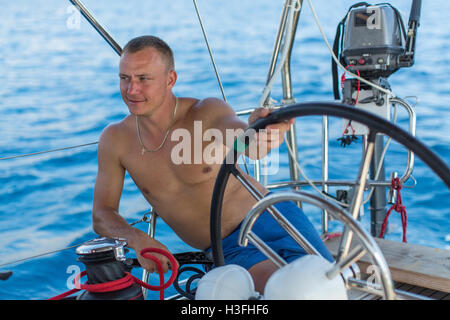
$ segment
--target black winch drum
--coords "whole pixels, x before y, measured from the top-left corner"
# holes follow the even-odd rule
[[[87,284],[99,284],[121,279],[126,276],[126,272],[130,271],[123,262],[125,259],[125,250],[126,242],[121,240],[105,238],[96,238],[85,243],[76,249],[76,252],[79,257],[78,260],[84,264],[86,268],[87,278]],[[143,300],[142,290],[140,284],[134,283],[128,287],[115,291],[100,293],[84,291],[76,298],[80,300]]]

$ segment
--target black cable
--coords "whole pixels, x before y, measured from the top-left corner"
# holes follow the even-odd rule
[[[179,269],[177,276],[173,284],[177,292],[183,296],[191,300],[195,300],[195,290],[191,290],[191,285],[194,280],[199,279],[205,274],[203,271],[197,268],[187,266],[189,267],[184,267]],[[196,272],[196,274],[192,275],[187,281],[186,286],[186,290],[184,290],[180,287],[179,282],[179,277],[182,273],[187,271]]]

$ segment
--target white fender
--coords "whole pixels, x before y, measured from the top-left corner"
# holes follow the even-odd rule
[[[200,280],[197,286],[195,297],[196,300],[247,300],[256,294],[252,277],[246,269],[237,265],[231,264],[225,266],[217,267],[205,274]]]
[[[264,294],[264,298],[268,300],[348,300],[347,291],[342,277],[338,275],[331,279],[326,276],[326,272],[334,265],[322,257],[315,255],[306,255],[286,265],[274,272],[269,279],[265,287]]]

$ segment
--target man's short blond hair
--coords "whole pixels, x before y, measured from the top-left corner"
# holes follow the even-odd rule
[[[126,44],[122,51],[122,57],[126,53],[135,53],[142,50],[146,48],[153,48],[157,50],[161,55],[161,57],[166,61],[167,70],[174,70],[174,58],[172,49],[168,45],[168,44],[161,39],[155,36],[149,35],[143,35],[145,36],[140,36],[132,39]]]

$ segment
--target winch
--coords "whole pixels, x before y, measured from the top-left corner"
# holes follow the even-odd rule
[[[91,285],[100,284],[122,279],[126,276],[126,272],[130,272],[131,268],[124,263],[126,261],[125,254],[127,250],[125,247],[127,243],[123,240],[106,238],[101,237],[86,242],[77,248],[76,252],[79,256],[78,260],[84,264],[86,268],[87,284]],[[127,300],[134,299],[143,300],[141,285],[134,283],[123,289],[109,292],[93,292],[85,291],[78,296],[77,299],[84,300]]]

